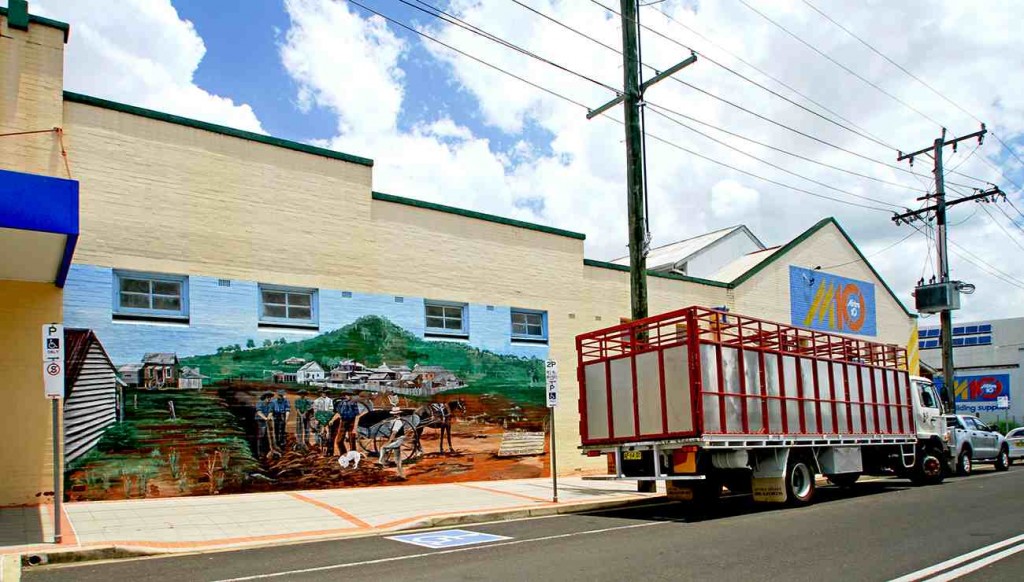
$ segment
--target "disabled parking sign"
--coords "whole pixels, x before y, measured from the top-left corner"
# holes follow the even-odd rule
[[[458,529],[434,531],[394,536],[388,536],[387,539],[433,549],[444,549],[513,539],[509,537]]]

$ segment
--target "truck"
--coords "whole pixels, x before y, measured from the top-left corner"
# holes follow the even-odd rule
[[[1004,436],[984,423],[976,417],[958,414],[950,414],[945,416],[951,450],[949,472],[954,472],[958,475],[967,476],[971,474],[976,463],[992,463],[999,472],[1008,470],[1011,462],[1010,457],[1009,444]]]
[[[670,498],[697,502],[717,499],[724,487],[733,492],[751,493],[755,501],[804,505],[812,503],[818,473],[840,486],[851,486],[862,475],[897,475],[922,485],[942,483],[949,458],[948,434],[938,393],[930,381],[908,374],[905,348],[730,313],[723,310],[694,306],[577,335],[580,430],[584,455],[608,458],[609,474],[590,478],[636,480],[642,486],[664,480]]]

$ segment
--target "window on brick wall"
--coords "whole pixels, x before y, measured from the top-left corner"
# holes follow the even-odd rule
[[[469,336],[467,309],[468,304],[426,300],[425,305],[425,330],[427,334],[436,335]]]
[[[113,313],[117,318],[139,318],[144,319],[153,318],[179,320],[187,320],[189,315],[188,304],[188,277],[183,275],[156,274],[126,271],[114,271],[114,284]]]
[[[275,285],[259,284],[260,298],[260,324],[273,326],[318,327],[318,294],[316,289],[289,287]]]
[[[517,340],[542,341],[547,341],[547,313],[543,311],[520,309],[511,309],[511,338]]]

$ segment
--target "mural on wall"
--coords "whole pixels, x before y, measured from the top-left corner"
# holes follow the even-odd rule
[[[982,412],[1001,412],[1009,408],[1011,396],[1011,383],[1009,374],[985,374],[968,376],[955,376],[953,393],[956,412],[962,414],[976,414]],[[943,389],[944,379],[940,376],[936,376],[933,381],[940,393]],[[1004,404],[1000,408],[1001,399]]]
[[[246,337],[247,329],[219,332],[236,340],[202,353],[187,353],[188,331],[202,334],[203,326],[115,324],[140,329],[138,334],[125,333],[100,320],[96,309],[83,310],[84,299],[70,283],[65,296],[65,316],[81,327],[93,320],[95,335],[110,355],[119,377],[118,397],[108,404],[119,409],[94,446],[66,465],[66,489],[70,500],[96,500],[454,481],[539,477],[548,471],[543,361],[547,343],[527,346],[516,353],[499,353],[460,339],[433,338],[394,323],[386,308],[377,314],[365,314],[333,331],[292,334],[292,338]],[[509,310],[495,315],[511,327]],[[118,360],[117,354],[134,353],[135,361]],[[192,312],[201,308],[193,289]]]
[[[808,269],[790,265],[790,278],[791,321],[793,325],[817,330],[871,336],[877,336],[875,302],[875,289],[873,283],[843,277],[818,270]]]

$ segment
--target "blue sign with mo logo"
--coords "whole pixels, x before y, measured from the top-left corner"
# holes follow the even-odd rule
[[[875,287],[873,283],[848,278],[815,270],[790,265],[790,287],[791,321],[793,325],[817,330],[871,336],[877,335],[875,301]]]

